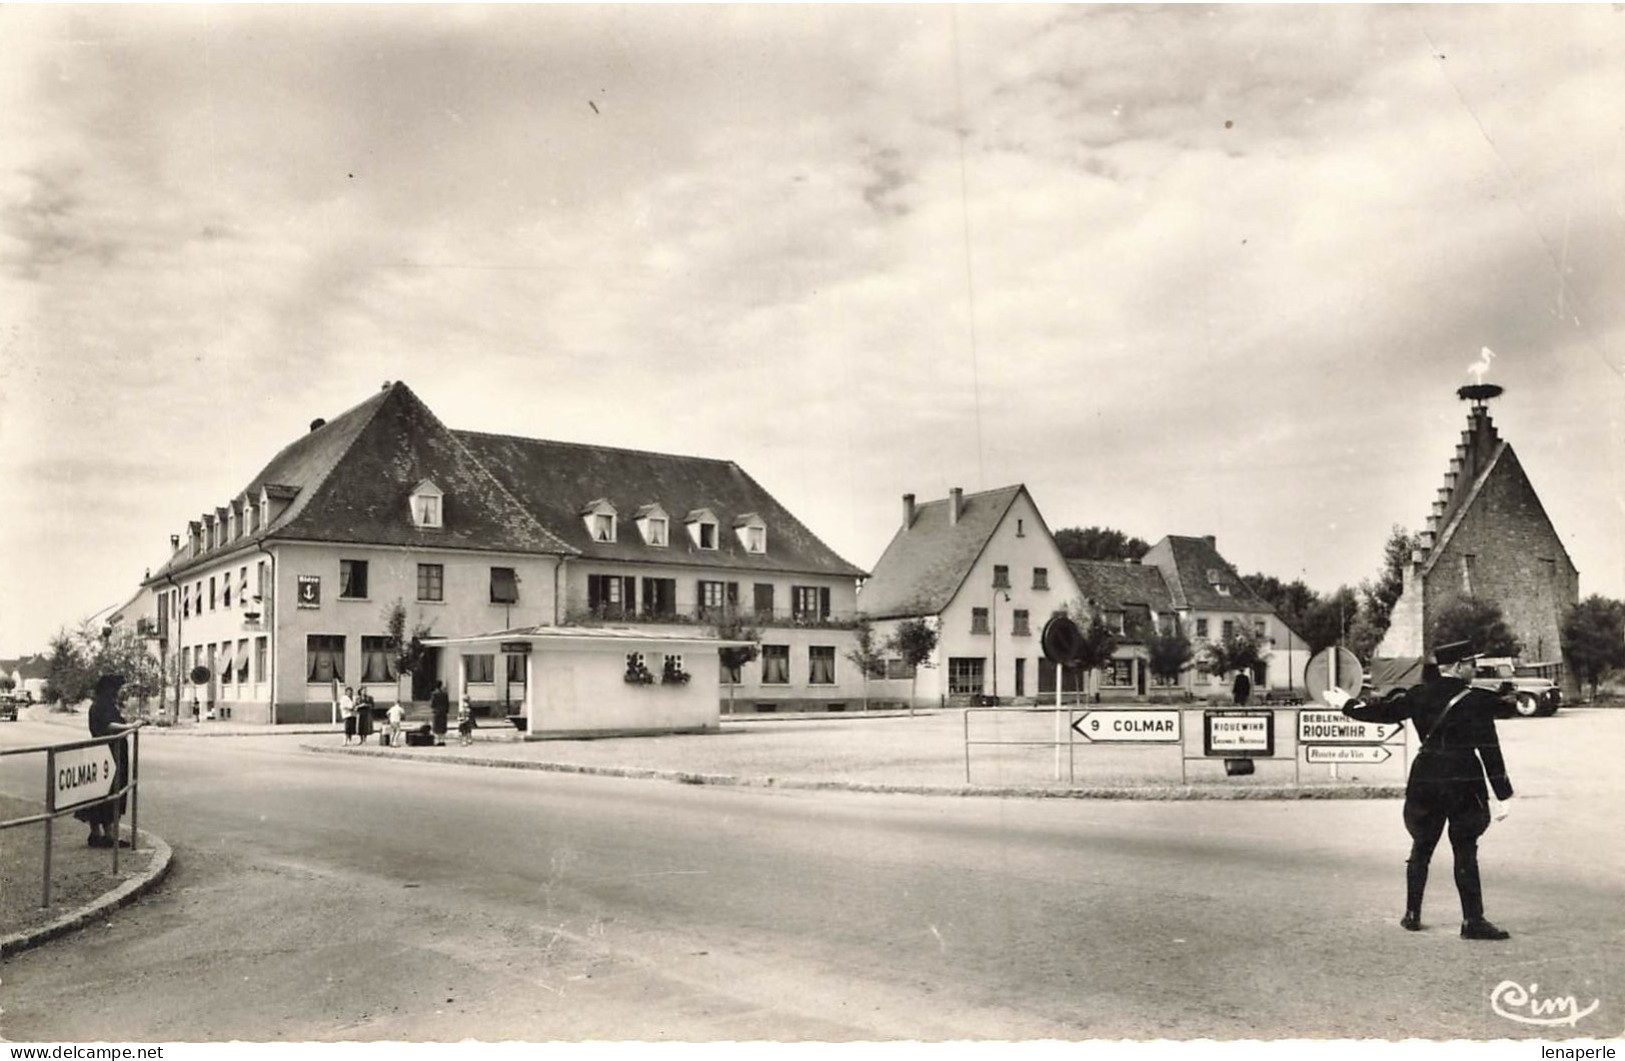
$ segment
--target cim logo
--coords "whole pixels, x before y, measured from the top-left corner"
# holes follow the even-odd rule
[[[1491,1009],[1502,1017],[1522,1024],[1540,1026],[1553,1026],[1566,1024],[1572,1027],[1598,1009],[1601,1000],[1595,1000],[1582,1011],[1573,995],[1544,999],[1538,998],[1539,984],[1530,984],[1527,989],[1514,981],[1506,980],[1497,985],[1490,994]]]

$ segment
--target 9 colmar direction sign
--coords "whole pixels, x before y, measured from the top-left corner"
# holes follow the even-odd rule
[[[59,810],[104,798],[111,794],[116,778],[116,764],[110,746],[105,743],[55,752],[50,778],[54,808]]]
[[[1072,724],[1072,729],[1087,741],[1094,742],[1142,743],[1179,743],[1182,738],[1179,710],[1131,710],[1086,710]]]

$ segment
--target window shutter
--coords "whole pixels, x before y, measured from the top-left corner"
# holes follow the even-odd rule
[[[821,587],[819,590],[819,617],[826,620],[830,617],[831,597],[831,590],[827,587]]]

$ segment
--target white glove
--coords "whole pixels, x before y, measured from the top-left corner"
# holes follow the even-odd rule
[[[1493,817],[1495,821],[1504,821],[1508,817],[1510,806],[1510,801],[1498,801],[1495,806]]]
[[[1334,709],[1341,710],[1354,698],[1348,692],[1338,686],[1334,685],[1322,694],[1324,700]]]

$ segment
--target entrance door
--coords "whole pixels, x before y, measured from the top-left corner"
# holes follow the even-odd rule
[[[427,701],[432,693],[436,681],[440,679],[441,648],[426,648],[423,653],[422,661],[417,669],[412,675],[412,685],[411,696],[414,701]]]
[[[1025,665],[1026,661],[1023,657],[1015,659],[1015,697],[1023,697],[1026,695],[1025,688]]]

